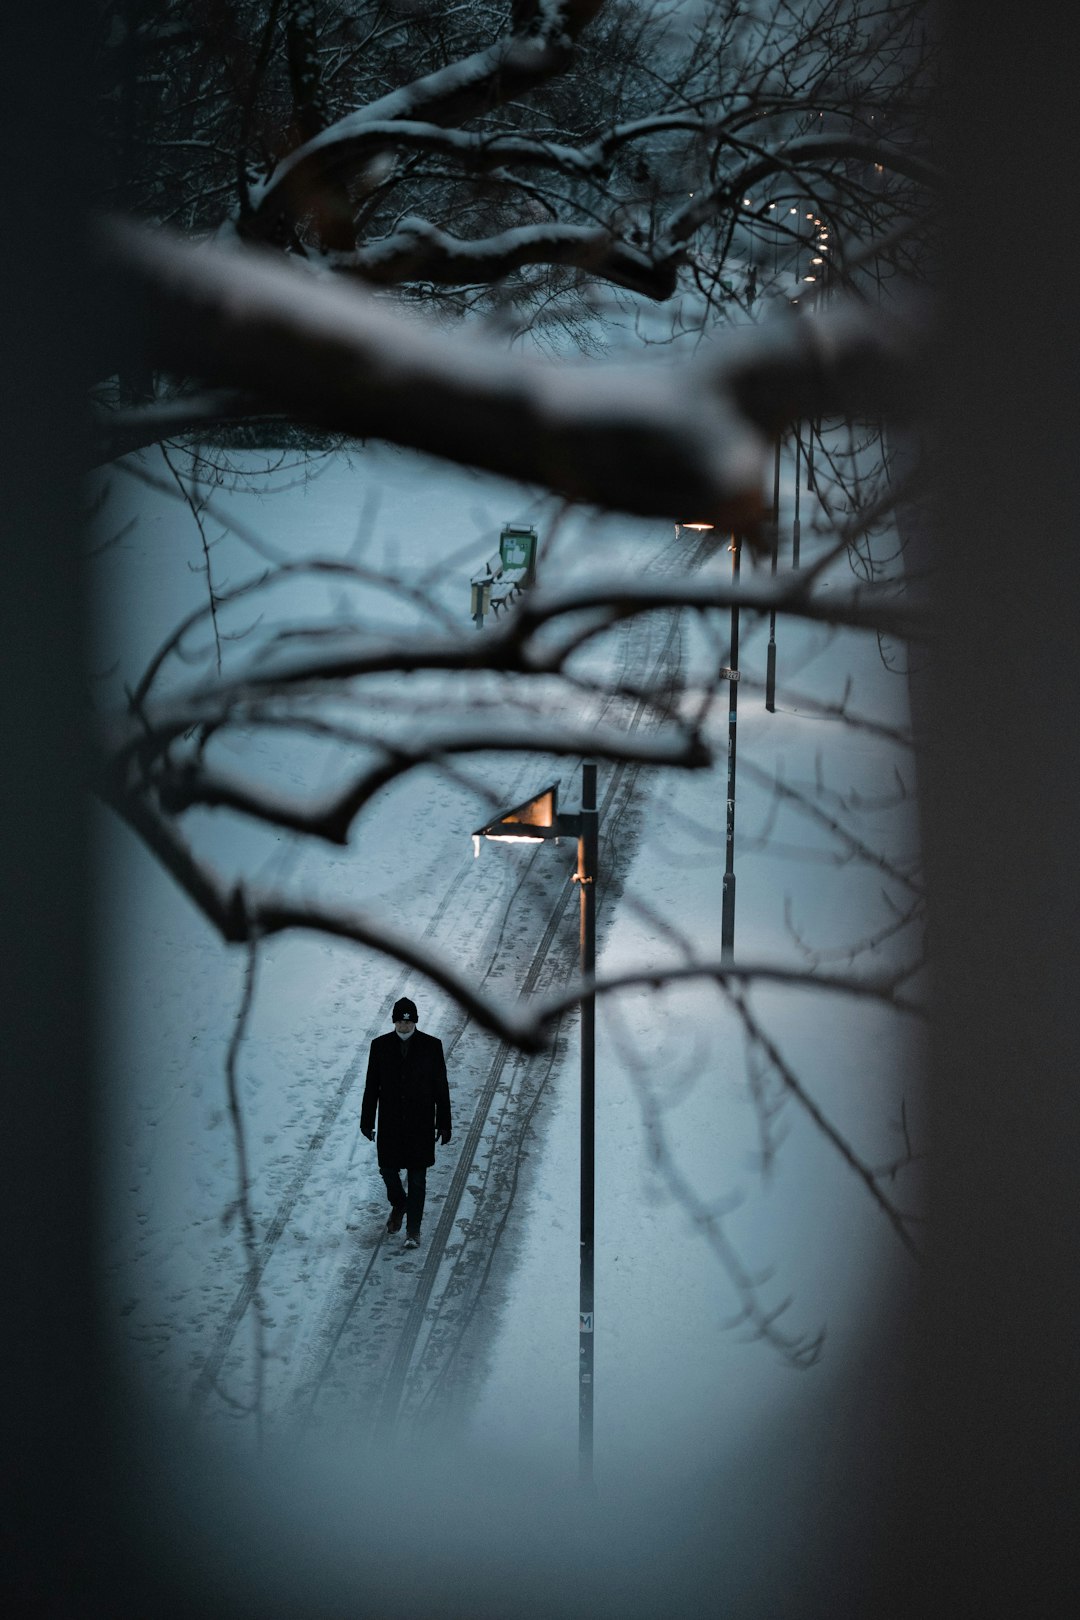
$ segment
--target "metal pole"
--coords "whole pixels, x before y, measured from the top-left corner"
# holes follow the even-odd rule
[[[771,528],[771,576],[775,579],[778,563],[779,529],[779,501],[781,450],[781,440],[778,435],[775,448],[773,498]],[[770,613],[767,659],[765,706],[768,712],[775,712],[776,658],[776,612],[774,608]]]
[[[734,954],[735,888],[734,853],[737,709],[739,644],[739,610],[737,602],[733,602],[731,612],[731,639],[729,681],[729,711],[726,857],[722,896],[722,923],[721,962],[731,962]],[[736,534],[732,537],[733,583],[737,586],[739,579],[742,535]]]
[[[590,990],[581,999],[580,1207],[579,1326],[579,1474],[581,1486],[593,1490],[594,1299],[595,1111],[595,997]],[[583,980],[590,982],[595,972],[595,920],[598,855],[597,766],[587,761],[582,768],[581,829],[578,844],[578,878],[580,890],[580,963]]]
[[[796,422],[795,431],[795,454],[794,513],[792,547],[792,566],[796,570],[800,565],[801,526],[800,521],[800,481],[801,425]]]

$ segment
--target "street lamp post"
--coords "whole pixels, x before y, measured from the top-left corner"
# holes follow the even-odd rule
[[[595,1126],[595,996],[591,988],[595,970],[596,879],[598,859],[598,811],[596,801],[596,764],[582,764],[582,796],[579,822],[577,879],[580,892],[580,967],[583,982],[590,987],[582,996],[580,1004],[580,1248],[579,1281],[579,1469],[581,1485],[593,1489],[594,1296]]]
[[[778,565],[780,480],[781,462],[781,439],[778,435],[775,446],[773,496],[771,519],[771,577],[775,579]],[[765,706],[768,712],[775,712],[776,660],[776,612],[775,607],[770,611],[769,636],[767,651],[766,692]],[[737,660],[733,658],[733,666]]]
[[[595,996],[591,987],[595,971],[596,903],[599,821],[597,802],[597,766],[588,760],[582,764],[581,810],[576,816],[558,812],[558,784],[554,784],[531,799],[500,816],[472,834],[477,855],[480,838],[510,842],[536,842],[568,836],[577,837],[577,868],[574,878],[580,893],[579,955],[581,979],[587,987],[580,999],[580,1141],[579,1348],[579,1477],[583,1488],[593,1490],[594,1341],[595,1093]]]
[[[735,898],[734,845],[736,782],[736,761],[739,667],[739,607],[737,597],[740,570],[742,535],[736,531],[731,537],[732,578],[736,591],[731,607],[730,664],[719,671],[719,677],[728,681],[729,703],[725,865],[722,894],[721,941],[721,962],[730,962],[734,955]],[[708,522],[683,522],[678,528],[707,531],[715,526]],[[777,447],[777,485],[773,506],[778,505],[779,441]],[[776,552],[774,540],[774,570]]]
[[[800,485],[801,427],[800,422],[795,423],[795,468],[794,491],[794,512],[792,542],[792,568],[798,569],[800,564],[801,527],[800,516]]]
[[[739,673],[739,605],[736,597],[731,606],[730,665],[726,672],[729,692],[728,761],[725,866],[722,895],[721,962],[731,962],[734,955],[735,897],[734,846],[736,775],[737,708]],[[739,582],[742,536],[736,531],[731,540],[733,584],[737,587]]]

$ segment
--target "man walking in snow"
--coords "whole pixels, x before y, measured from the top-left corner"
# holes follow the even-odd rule
[[[427,1169],[435,1162],[435,1137],[445,1146],[451,1141],[451,1110],[442,1041],[417,1029],[417,1005],[407,998],[400,998],[392,1010],[393,1031],[372,1040],[361,1112],[361,1131],[368,1140],[374,1140],[378,1118],[377,1158],[391,1207],[386,1232],[397,1233],[406,1220],[406,1249],[418,1247],[425,1198]],[[401,1169],[407,1172],[407,1188],[402,1186]]]

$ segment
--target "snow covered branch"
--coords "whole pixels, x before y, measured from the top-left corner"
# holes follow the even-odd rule
[[[652,255],[625,243],[604,227],[560,223],[520,226],[483,239],[463,240],[422,219],[409,217],[399,223],[394,233],[345,257],[338,255],[331,262],[336,270],[357,275],[370,282],[391,284],[420,280],[453,285],[476,281],[493,282],[528,264],[571,265],[659,301],[670,297],[675,289],[675,268],[671,260],[656,262]]]
[[[112,460],[167,439],[194,434],[211,434],[215,429],[240,421],[285,420],[283,413],[266,412],[259,398],[238,390],[222,389],[205,389],[134,408],[109,409],[99,404],[91,411],[95,462]]]
[[[547,169],[573,178],[604,178],[613,157],[623,147],[656,136],[679,132],[705,136],[715,132],[715,126],[700,114],[692,111],[659,114],[616,125],[595,139],[573,145],[541,135],[462,130],[411,118],[375,117],[363,110],[345,116],[285,159],[268,183],[270,187],[295,174],[358,169],[389,147],[452,159],[464,168],[480,174],[504,167]],[[260,192],[259,203],[265,204],[266,192]]]
[[[381,97],[322,130],[280,163],[260,191],[252,196],[255,223],[274,222],[284,214],[296,217],[312,194],[331,177],[339,177],[372,150],[369,125],[387,122],[423,120],[433,126],[464,123],[528,93],[567,67],[576,37],[602,8],[603,0],[538,0],[521,8],[515,33]]]
[[[768,436],[798,417],[836,414],[909,416],[918,410],[925,386],[929,333],[919,313],[885,315],[845,305],[717,338],[680,370],[663,363],[588,367],[544,362],[469,338],[449,335],[392,312],[370,297],[261,254],[186,242],[115,220],[101,226],[99,268],[114,284],[128,319],[125,350],[154,366],[219,387],[257,393],[267,406],[346,434],[380,437],[552,489],[572,499],[648,515],[707,517],[722,528],[753,528],[763,509],[762,488]]]
[[[939,187],[942,179],[931,162],[884,142],[861,138],[814,135],[780,143],[772,150],[761,151],[672,216],[649,250],[631,245],[607,227],[563,222],[515,227],[486,238],[464,240],[412,215],[399,221],[391,235],[350,252],[329,255],[333,268],[382,285],[421,280],[449,285],[500,280],[527,264],[570,265],[660,302],[674,296],[685,244],[720,212],[742,208],[745,191],[778,174],[786,176],[833,159],[857,160],[899,173],[926,186]],[[413,124],[394,134],[401,144],[450,155],[475,168],[492,169],[503,164],[550,168],[595,179],[604,173],[619,146],[654,133],[690,129],[701,134],[718,134],[700,118],[672,115],[618,128],[580,149],[522,137],[489,138]],[[348,141],[349,150],[379,150],[394,127],[381,125],[356,131]]]

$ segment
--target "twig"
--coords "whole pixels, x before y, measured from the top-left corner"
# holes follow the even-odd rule
[[[253,1007],[259,937],[254,929],[249,935],[243,991],[233,1028],[226,1057],[226,1074],[228,1105],[237,1157],[238,1198],[226,1215],[226,1221],[234,1210],[239,1212],[249,1281],[253,1291],[253,1316],[255,1339],[255,1389],[253,1401],[258,1445],[261,1449],[263,1441],[265,1362],[265,1334],[264,1305],[258,1290],[258,1243],[251,1201],[251,1182],[243,1115],[239,1094],[238,1059]],[[243,910],[243,897],[238,892],[237,904]]]

